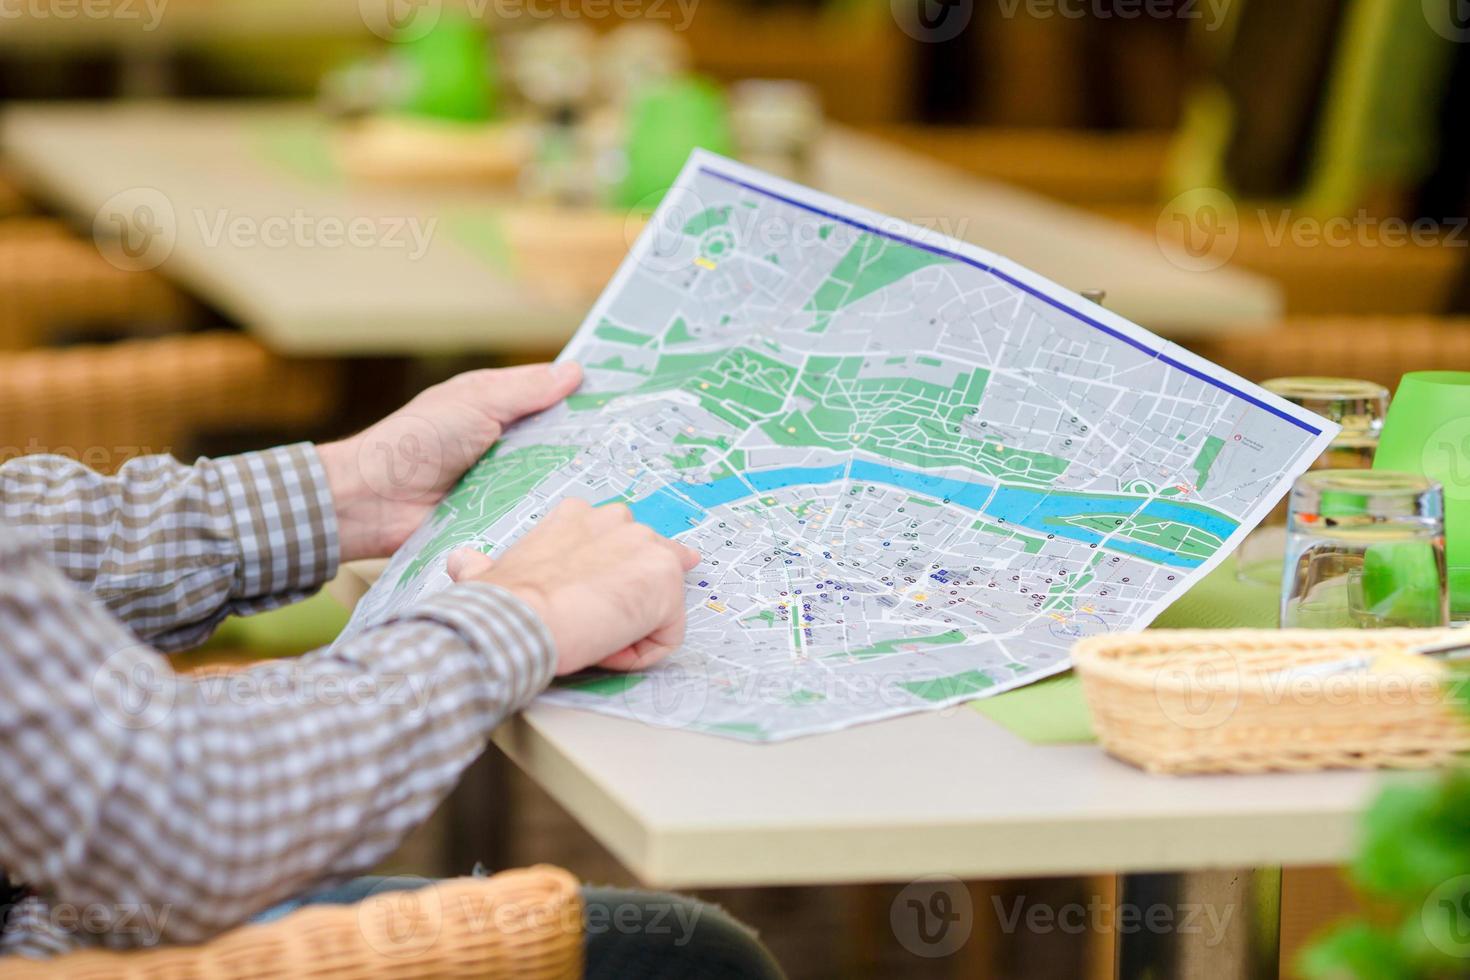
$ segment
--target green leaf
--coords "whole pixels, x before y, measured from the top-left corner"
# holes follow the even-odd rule
[[[1363,923],[1354,923],[1338,928],[1304,950],[1298,959],[1297,966],[1302,975],[1311,980],[1414,980],[1415,972],[1394,935]]]

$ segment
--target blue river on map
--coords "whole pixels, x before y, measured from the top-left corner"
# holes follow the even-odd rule
[[[849,478],[855,482],[886,485],[958,505],[1016,526],[1092,544],[1102,543],[1102,536],[1084,527],[1046,523],[1050,519],[1103,514],[1133,514],[1140,498],[1102,494],[1052,493],[1042,488],[1008,487],[949,478],[863,460],[854,460],[851,464],[826,467],[786,467],[728,476],[708,483],[676,482],[628,503],[636,519],[670,538],[706,521],[709,509],[730,504],[758,493],[804,485],[823,486]],[[1238,523],[1228,518],[1157,498],[1148,501],[1137,516],[1185,524],[1211,534],[1224,541],[1237,529]],[[1114,537],[1104,547],[1170,566],[1193,569],[1203,561],[1137,541]]]

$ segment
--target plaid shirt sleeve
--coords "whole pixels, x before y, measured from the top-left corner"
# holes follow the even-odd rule
[[[361,872],[388,854],[444,797],[499,721],[525,704],[549,682],[555,661],[551,638],[531,610],[505,591],[481,584],[460,584],[334,649],[212,678],[181,676],[112,616],[107,599],[83,594],[47,560],[59,551],[75,564],[98,537],[126,534],[124,528],[46,541],[0,525],[0,861],[0,866],[35,892],[14,908],[0,950],[38,956],[84,944],[118,947],[203,940],[294,894]],[[228,501],[227,478],[203,475],[184,526],[209,528],[209,545],[169,539],[176,555],[199,556],[203,581],[226,580],[231,597],[293,589],[312,580],[294,546],[257,522],[273,509],[261,485],[287,490],[267,463],[245,463],[259,502],[244,508],[218,504],[237,523],[249,514],[238,546],[217,545],[212,494]],[[160,476],[154,498],[177,493],[175,479]],[[151,556],[136,566],[145,579],[163,567]],[[146,590],[150,623],[161,617],[153,593]],[[120,576],[133,566],[122,562],[108,572]]]
[[[52,563],[142,637],[163,651],[183,649],[202,643],[227,614],[262,611],[307,596],[335,573],[339,551],[335,516],[326,476],[314,446],[302,444],[185,465],[167,456],[140,457],[125,464],[115,476],[103,476],[74,461],[59,456],[26,456],[0,465],[0,522],[31,532]]]

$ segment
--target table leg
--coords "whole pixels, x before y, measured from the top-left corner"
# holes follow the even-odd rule
[[[1120,980],[1271,980],[1279,976],[1279,944],[1281,873],[1279,868],[1155,874],[1133,874],[1121,876],[1114,925],[1117,943],[1116,976]]]

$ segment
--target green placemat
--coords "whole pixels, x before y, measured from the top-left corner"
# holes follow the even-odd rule
[[[1095,738],[1079,680],[1073,672],[1069,672],[993,697],[972,702],[973,708],[1018,736],[1034,744],[1060,744],[1093,742]]]
[[[1089,713],[1076,675],[1070,672],[997,696],[972,702],[971,707],[1032,744],[1060,744],[1094,742]],[[1240,581],[1236,575],[1237,561],[1231,555],[1155,620],[1152,627],[1182,629],[1273,628],[1279,623],[1279,585]]]

